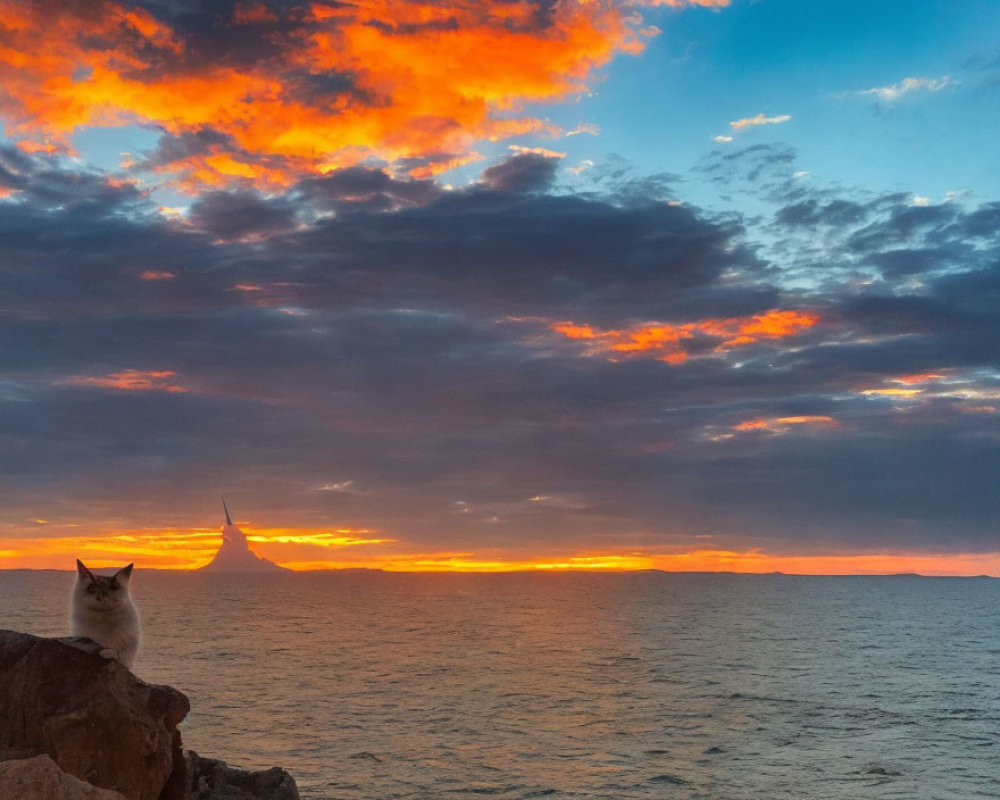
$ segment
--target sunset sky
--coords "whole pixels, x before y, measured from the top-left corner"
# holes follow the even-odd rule
[[[135,560],[138,568],[203,566],[220,543],[221,493],[257,553],[296,569],[350,566],[429,570],[673,569],[850,573],[1000,574],[1000,6],[995,0],[406,0],[215,2],[208,0],[0,0],[0,568],[102,566]]]

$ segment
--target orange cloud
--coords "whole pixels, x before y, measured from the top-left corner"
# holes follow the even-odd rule
[[[864,396],[889,398],[899,401],[910,401],[915,404],[945,401],[950,403],[952,409],[961,413],[992,414],[997,413],[997,407],[991,403],[985,404],[981,401],[994,401],[1000,398],[1000,389],[989,382],[985,385],[980,384],[982,377],[971,371],[967,372],[948,370],[943,373],[930,372],[904,375],[885,378],[882,382],[898,386],[867,388],[855,388],[856,392]]]
[[[909,385],[925,383],[932,381],[942,380],[946,379],[946,375],[935,373],[922,373],[920,374],[906,375],[888,379],[893,382]]]
[[[766,340],[776,340],[799,334],[820,322],[820,315],[811,312],[773,309],[764,313],[747,317],[709,319],[678,325],[663,323],[642,326],[629,330],[598,330],[589,325],[570,322],[551,323],[549,329],[571,339],[588,341],[590,347],[589,354],[625,354],[652,357],[670,364],[681,364],[690,357],[683,343],[701,336],[720,340],[713,351],[720,352]]]
[[[733,426],[733,429],[742,432],[760,430],[766,430],[770,427],[768,421],[761,419],[756,419],[754,420],[748,420],[737,424]]]
[[[63,148],[53,143],[29,140],[16,141],[15,145],[23,152],[30,154],[44,153],[49,154],[60,152]]]
[[[159,165],[191,188],[245,182],[268,189],[284,187],[298,176],[357,163],[367,158],[424,160],[429,167],[459,163],[477,140],[496,140],[533,132],[558,133],[558,129],[520,111],[526,104],[557,101],[589,90],[596,70],[620,53],[638,53],[657,29],[643,26],[634,4],[605,0],[555,3],[542,10],[536,3],[496,0],[468,3],[423,0],[367,0],[350,4],[318,2],[306,7],[271,7],[261,2],[237,3],[229,20],[219,20],[216,35],[222,41],[244,41],[220,55],[163,18],[114,0],[93,0],[86,4],[0,0],[0,79],[5,87],[0,107],[9,135],[61,148],[79,127],[150,123],[175,136],[209,130],[221,135],[209,149],[178,157],[178,164]],[[666,5],[724,6],[727,0],[666,0]],[[237,27],[248,40],[229,35]]]
[[[759,431],[784,432],[788,426],[809,425],[825,427],[835,427],[840,424],[835,418],[823,415],[803,415],[801,416],[792,416],[769,419],[754,419],[744,421],[732,426],[733,430],[740,432]]]
[[[60,382],[64,384],[77,386],[105,388],[121,391],[159,391],[171,393],[186,393],[191,390],[172,383],[168,380],[176,375],[173,371],[166,370],[156,371],[145,371],[130,369],[101,376],[72,376]]]
[[[598,338],[605,335],[588,325],[578,325],[573,323],[565,322],[552,324],[549,328],[556,332],[561,333],[568,338],[586,340]]]
[[[871,396],[880,396],[910,398],[915,396],[925,391],[921,389],[881,388],[876,389],[871,389],[861,390],[860,394]]]

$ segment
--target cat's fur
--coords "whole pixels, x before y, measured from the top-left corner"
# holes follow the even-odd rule
[[[140,627],[138,613],[129,593],[129,585],[133,564],[129,564],[111,576],[94,575],[81,561],[77,559],[77,578],[72,594],[70,608],[70,629],[72,635],[87,637],[102,645],[101,655],[109,659],[114,658],[130,669],[136,657],[140,640]]]

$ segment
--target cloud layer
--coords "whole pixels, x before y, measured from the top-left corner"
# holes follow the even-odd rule
[[[746,98],[744,112],[773,111],[731,120],[716,149],[687,174],[639,174],[619,157],[600,156],[593,122],[565,131],[543,118],[542,105],[591,93],[612,59],[638,54],[659,31],[648,22],[688,7],[722,8],[727,0],[548,2],[210,2],[0,0],[0,238],[0,451],[4,455],[0,565],[81,551],[100,560],[129,552],[154,564],[196,564],[213,544],[205,528],[222,490],[265,555],[296,566],[361,564],[426,569],[724,567],[815,570],[823,557],[863,570],[884,569],[899,553],[928,568],[947,557],[969,569],[1000,570],[994,527],[1000,504],[1000,204],[927,186],[884,192],[820,182],[786,145],[738,146],[762,129],[794,135],[789,109],[806,130],[813,122],[802,99]],[[117,126],[139,126],[154,135],[110,171],[85,164],[88,137]],[[947,78],[911,78],[851,94],[889,103],[953,86]],[[459,165],[471,181],[455,189],[438,176]],[[690,199],[713,195],[719,207],[699,208]]]
[[[911,195],[807,186],[797,178],[794,153],[761,145],[721,155],[701,167],[702,176],[754,194],[771,210],[757,220],[675,204],[663,182],[616,182],[584,197],[553,193],[560,159],[522,152],[484,169],[480,182],[460,191],[357,166],[302,180],[277,197],[240,189],[203,194],[183,218],[165,218],[134,188],[56,157],[7,147],[0,154],[0,230],[4,235],[0,437],[10,468],[1,488],[11,535],[37,536],[36,518],[54,535],[82,518],[107,527],[196,526],[214,512],[215,487],[262,525],[366,531],[388,563],[401,552],[485,562],[570,552],[668,558],[698,542],[706,551],[787,553],[993,550],[1000,474],[1000,210],[995,203],[912,205]]]

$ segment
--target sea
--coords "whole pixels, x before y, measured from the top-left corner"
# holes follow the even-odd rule
[[[402,574],[358,571],[248,575],[136,571],[131,584],[143,621],[143,643],[134,671],[146,681],[173,685],[188,695],[193,709],[181,729],[185,747],[244,768],[284,767],[296,777],[303,800],[444,800],[552,798],[556,800],[807,800],[1000,798],[1000,580],[986,578],[860,577],[658,573]],[[49,636],[66,635],[67,600],[75,575],[57,572],[0,572],[0,626]]]

